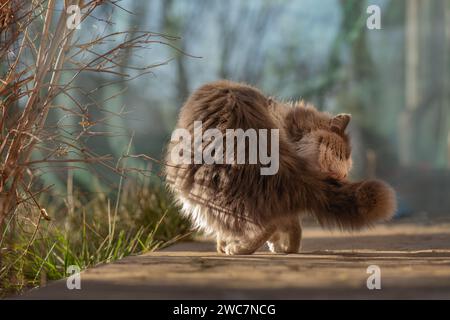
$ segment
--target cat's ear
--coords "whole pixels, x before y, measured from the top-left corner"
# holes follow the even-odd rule
[[[340,134],[344,133],[351,119],[351,115],[349,114],[339,114],[337,115],[331,119],[331,130],[335,132]]]

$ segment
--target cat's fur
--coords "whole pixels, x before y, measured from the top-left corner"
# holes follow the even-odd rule
[[[177,127],[193,132],[194,121],[203,121],[203,129],[216,128],[223,132],[227,129],[280,129],[279,154],[279,169],[276,175],[260,175],[260,164],[231,165],[227,164],[195,164],[181,165],[171,163],[170,155],[173,144],[168,145],[165,170],[167,184],[181,204],[183,213],[190,217],[196,226],[217,236],[218,251],[228,254],[251,254],[267,241],[273,252],[297,252],[300,246],[301,232],[299,217],[308,213],[313,214],[322,226],[353,230],[369,226],[377,221],[390,218],[396,209],[395,192],[383,181],[371,180],[354,183],[344,180],[351,165],[348,138],[344,131],[350,117],[344,115],[334,118],[301,103],[295,103],[291,106],[266,97],[259,90],[248,85],[226,81],[219,81],[202,86],[192,94],[180,111]]]

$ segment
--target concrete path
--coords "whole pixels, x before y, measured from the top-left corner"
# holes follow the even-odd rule
[[[392,224],[388,226],[381,226],[366,232],[353,235],[332,233],[314,228],[304,230],[303,253],[292,255],[275,255],[262,251],[250,256],[227,256],[215,254],[213,243],[205,241],[181,243],[162,251],[126,258],[118,262],[89,269],[81,274],[81,290],[67,290],[66,280],[53,282],[46,287],[33,290],[20,297],[27,299],[301,299],[330,298],[334,299],[355,298],[360,299],[401,298],[450,299],[450,224],[419,226],[404,224]],[[375,264],[381,269],[381,290],[368,290],[367,285],[367,267]]]

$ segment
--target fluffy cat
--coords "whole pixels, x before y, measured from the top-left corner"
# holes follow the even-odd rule
[[[279,129],[279,171],[273,175],[260,175],[260,164],[194,164],[175,164],[171,159],[173,140],[168,144],[165,171],[167,185],[182,206],[182,212],[190,218],[197,227],[217,237],[217,251],[228,254],[251,254],[268,241],[270,251],[289,253],[299,252],[301,237],[300,217],[311,213],[322,226],[353,230],[369,226],[378,221],[388,219],[392,216],[396,209],[395,193],[387,184],[378,180],[370,180],[354,183],[345,180],[351,166],[350,145],[345,129],[351,118],[347,115],[330,116],[300,102],[289,105],[267,97],[257,89],[248,85],[229,81],[219,81],[203,85],[191,95],[180,111],[177,127],[194,133],[194,121],[202,121],[203,130],[215,128],[223,132],[229,129]]]

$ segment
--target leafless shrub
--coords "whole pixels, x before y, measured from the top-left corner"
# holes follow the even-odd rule
[[[75,4],[80,10],[80,21],[82,25],[87,19],[95,19],[93,14],[98,8],[108,6],[114,10],[124,10],[114,1],[84,1],[26,0],[0,0],[0,78],[0,227],[21,203],[29,202],[42,214],[46,210],[40,206],[36,196],[49,189],[37,181],[44,167],[62,165],[66,170],[79,164],[100,164],[120,175],[125,173],[110,155],[101,155],[88,148],[85,140],[113,133],[97,129],[98,124],[110,116],[123,117],[123,110],[118,115],[104,109],[106,103],[120,93],[115,93],[99,102],[94,93],[104,87],[123,81],[131,80],[148,73],[159,64],[132,67],[124,57],[131,50],[147,48],[154,44],[172,46],[171,42],[175,38],[146,31],[134,30],[115,32],[99,32],[91,36],[74,28],[76,24],[71,25],[73,14],[68,8]],[[82,73],[108,74],[107,82],[98,84],[90,90],[75,84]],[[57,109],[61,120],[48,124],[49,114]],[[71,105],[62,105],[55,102],[60,95],[71,101]],[[92,118],[93,109],[98,114],[109,114],[103,118]],[[69,128],[64,121],[65,117],[73,119]],[[107,26],[111,21],[101,19],[97,21]],[[91,102],[84,103],[76,99],[81,96]]]

